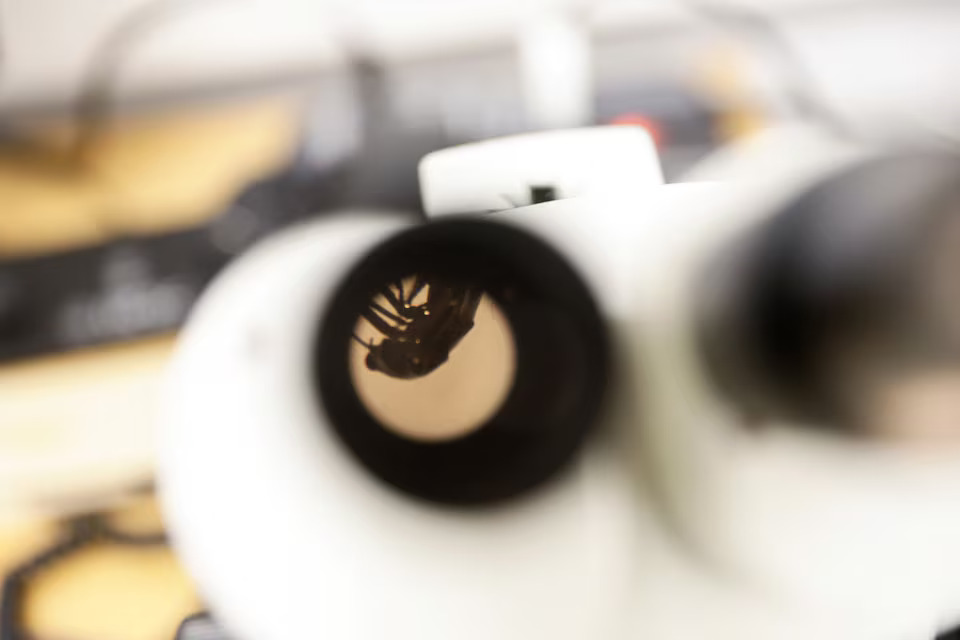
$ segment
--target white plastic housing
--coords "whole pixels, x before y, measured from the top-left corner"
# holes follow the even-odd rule
[[[262,640],[319,637],[341,640],[447,639],[616,638],[625,619],[635,537],[630,531],[636,487],[622,477],[630,465],[610,463],[614,455],[601,437],[560,477],[530,494],[495,507],[454,509],[419,501],[383,484],[356,461],[329,426],[312,380],[313,346],[330,294],[356,259],[405,226],[392,219],[345,217],[290,230],[263,243],[225,272],[201,301],[184,334],[172,366],[160,447],[160,486],[174,542],[215,613],[240,637]]]
[[[638,189],[663,184],[663,177],[654,142],[646,130],[637,126],[618,125],[546,131],[505,137],[447,148],[429,154],[420,161],[419,172],[424,209],[429,217],[507,209],[531,204],[531,188],[540,186],[553,187],[558,199],[586,196],[606,198],[630,196]]]
[[[175,542],[214,610],[237,636],[259,640],[311,637],[358,640],[525,639],[681,640],[707,636],[724,640],[879,640],[928,637],[960,616],[960,451],[908,449],[878,442],[844,440],[800,425],[772,424],[746,430],[705,378],[693,331],[695,287],[706,259],[742,230],[771,215],[784,201],[813,181],[866,156],[862,152],[803,131],[777,133],[704,163],[698,176],[729,183],[637,188],[630,197],[589,197],[532,206],[496,214],[490,219],[526,228],[554,245],[580,271],[609,319],[621,367],[603,430],[574,467],[542,490],[495,508],[455,510],[414,501],[380,483],[355,462],[326,424],[311,381],[312,344],[329,295],[353,261],[404,226],[396,220],[343,218],[294,229],[268,241],[227,271],[202,301],[185,334],[171,376],[160,461],[161,488]]]
[[[648,392],[631,374],[636,363],[621,356],[603,428],[572,469],[538,491],[494,508],[456,510],[413,500],[373,478],[347,451],[327,424],[311,381],[312,343],[328,297],[353,261],[404,226],[394,220],[345,218],[293,229],[267,241],[228,270],[200,304],[185,333],[172,368],[160,450],[160,489],[176,547],[217,616],[237,636],[268,640],[295,637],[327,637],[339,639],[544,638],[579,640],[586,638],[675,640],[711,632],[722,639],[808,638],[812,629],[823,639],[836,629],[820,619],[802,617],[781,602],[771,607],[764,592],[718,577],[680,542],[647,492],[646,470],[634,447],[640,430],[635,413]],[[582,274],[609,318],[618,356],[630,355],[631,336],[621,330],[640,314],[643,302],[630,297],[629,266],[638,260],[636,230],[656,234],[667,217],[704,209],[698,204],[716,199],[720,186],[705,184],[643,191],[633,224],[617,219],[628,214],[614,202],[585,199],[541,204],[494,217],[533,232],[560,250]]]
[[[734,188],[719,193],[708,205],[674,211],[655,234],[638,234],[638,297],[645,302],[632,334],[637,337],[635,356],[645,385],[637,406],[644,416],[639,459],[655,479],[661,505],[684,538],[709,567],[746,588],[758,604],[765,601],[769,610],[783,604],[804,623],[784,626],[770,637],[783,637],[816,622],[821,630],[806,637],[831,637],[885,639],[934,637],[935,631],[960,621],[960,451],[849,438],[800,424],[743,425],[706,377],[694,330],[697,284],[702,281],[708,258],[746,227],[773,214],[781,203],[810,183],[865,157],[868,153],[805,131],[776,132],[722,154],[701,167],[700,176],[721,179],[736,176]]]

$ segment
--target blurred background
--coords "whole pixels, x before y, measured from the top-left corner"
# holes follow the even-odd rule
[[[5,572],[0,640],[30,637],[70,640],[171,639],[180,621],[203,605],[162,540],[162,527],[152,499],[152,429],[163,368],[179,327],[207,283],[232,257],[277,228],[347,207],[374,207],[400,212],[419,211],[416,163],[427,152],[457,143],[534,130],[595,124],[641,124],[654,136],[668,182],[678,180],[711,150],[772,125],[807,120],[842,135],[886,144],[953,149],[960,143],[960,91],[953,82],[960,64],[960,4],[919,0],[636,0],[632,2],[461,0],[0,0],[0,571]]]

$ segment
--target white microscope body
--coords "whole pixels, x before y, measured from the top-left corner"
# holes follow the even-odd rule
[[[161,439],[160,486],[175,544],[216,615],[237,637],[261,640],[313,637],[338,639],[621,639],[678,640],[706,635],[734,640],[927,638],[960,618],[960,452],[846,437],[788,422],[749,427],[709,381],[695,333],[697,289],[708,258],[816,181],[872,156],[805,131],[778,133],[703,166],[704,181],[663,186],[650,139],[630,127],[530,135],[446,150],[425,158],[420,175],[429,224],[356,212],[284,231],[244,256],[214,283],[187,326],[171,372]],[[387,441],[367,430],[368,416],[350,420],[346,369],[329,364],[345,353],[325,346],[352,285],[368,281],[372,264],[423,265],[421,254],[446,242],[459,243],[451,253],[476,251],[485,264],[476,273],[514,273],[530,304],[503,302],[509,319],[532,316],[545,323],[542,351],[523,351],[538,338],[518,324],[517,382],[544,405],[520,403],[519,416],[537,427],[520,439],[468,436],[461,469],[452,471],[436,459],[445,444],[391,444],[389,454],[363,448]],[[526,446],[556,452],[546,461],[531,452],[531,474],[509,471]],[[578,378],[564,362],[587,362],[589,374]],[[551,354],[558,364],[528,363],[532,353]],[[501,210],[528,198],[554,201]],[[457,219],[465,209],[487,213]],[[573,386],[550,386],[552,376]]]

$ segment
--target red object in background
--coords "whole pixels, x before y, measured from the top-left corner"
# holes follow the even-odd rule
[[[643,127],[649,134],[658,148],[664,143],[664,135],[662,130],[655,121],[650,118],[639,113],[627,113],[614,117],[609,124],[614,125],[627,125]]]

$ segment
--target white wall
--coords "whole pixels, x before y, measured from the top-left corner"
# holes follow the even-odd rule
[[[539,12],[558,8],[573,11],[583,23],[596,30],[699,23],[680,0],[325,0],[0,0],[0,29],[2,33],[0,68],[0,113],[39,104],[69,106],[92,66],[97,52],[111,33],[146,5],[153,5],[154,24],[129,37],[116,83],[116,95],[127,97],[294,75],[337,63],[342,57],[344,41],[391,56],[409,56],[507,41],[537,18]],[[891,119],[934,130],[957,129],[960,110],[960,89],[952,85],[960,59],[960,4],[879,0],[711,0],[791,16],[786,32],[823,96],[843,117],[859,126],[882,130]],[[761,47],[756,49],[758,58],[775,77],[781,71]],[[839,11],[822,10],[839,4]]]

